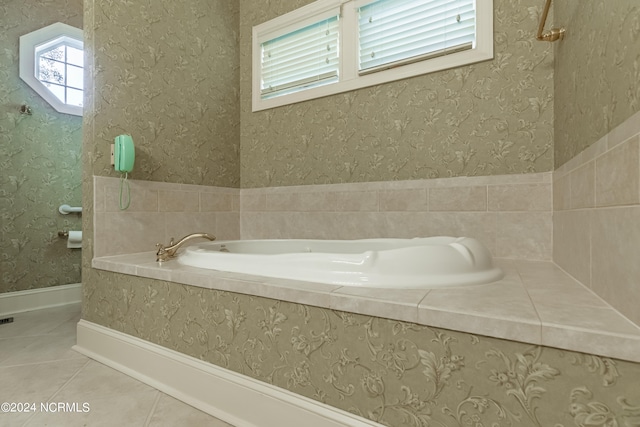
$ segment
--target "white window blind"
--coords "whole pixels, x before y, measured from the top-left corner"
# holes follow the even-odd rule
[[[359,18],[359,53],[360,75],[392,67],[473,48],[476,35],[476,19],[475,0],[379,0],[358,8]]]
[[[261,97],[264,99],[308,88],[338,81],[339,58],[338,53],[339,32],[338,15],[285,34],[261,43],[262,58],[261,63]]]

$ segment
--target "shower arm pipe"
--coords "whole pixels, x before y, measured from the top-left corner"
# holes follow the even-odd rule
[[[563,39],[566,30],[563,27],[559,28],[552,28],[548,31],[544,31],[544,27],[547,19],[552,0],[546,0],[546,2],[542,16],[540,22],[537,34],[536,39],[540,41],[545,41],[552,42]]]

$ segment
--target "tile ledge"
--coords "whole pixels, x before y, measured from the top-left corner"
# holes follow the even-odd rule
[[[389,318],[423,325],[445,328],[437,318],[443,315],[443,320],[450,319],[454,316],[471,320],[468,326],[459,324],[449,329],[473,334],[477,332],[473,323],[485,319],[496,324],[505,323],[504,327],[481,334],[490,337],[558,348],[584,353],[587,348],[591,354],[636,362],[640,362],[640,328],[614,309],[619,324],[627,324],[629,331],[622,332],[604,327],[596,328],[563,324],[538,317],[537,322],[526,316],[507,317],[489,311],[479,314],[477,307],[447,309],[443,307],[429,312],[432,318],[425,320],[419,315],[420,305],[425,295],[416,294],[415,303],[408,301],[395,301],[389,298],[343,293],[344,287],[334,285],[315,283],[310,288],[307,282],[231,273],[183,266],[174,261],[160,265],[154,261],[155,252],[144,252],[135,254],[117,255],[94,258],[91,265],[95,269],[189,285],[209,289],[220,290],[274,299],[274,292],[278,294],[277,299],[359,314]],[[543,264],[548,269],[555,269],[555,274],[572,278],[550,261],[526,261],[518,260],[510,267],[519,271],[522,266],[530,263],[529,268]],[[512,333],[504,333],[515,324],[525,327],[535,326],[542,334],[519,334],[515,340]],[[333,295],[338,296],[340,300],[353,299],[349,309],[345,310],[344,303],[337,306]],[[404,304],[409,311],[415,307],[414,313],[388,314]],[[617,346],[603,346],[603,341],[624,341],[624,349]],[[544,331],[550,327],[555,330],[555,339],[546,339]],[[377,310],[384,306],[388,307],[384,316],[376,315]],[[530,301],[532,308],[539,314],[540,305]],[[514,286],[512,277],[503,280],[505,285]],[[557,330],[564,334],[566,340],[557,340]],[[224,282],[233,281],[238,286],[231,289]],[[591,292],[581,285],[576,292]],[[520,285],[527,289],[526,283],[520,280]],[[558,280],[559,287],[562,281]]]

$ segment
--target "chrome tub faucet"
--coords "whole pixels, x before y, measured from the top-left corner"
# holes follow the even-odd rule
[[[194,233],[184,237],[177,242],[178,243],[174,242],[174,238],[171,238],[169,245],[165,247],[163,244],[157,242],[156,247],[158,248],[156,261],[160,262],[167,261],[175,257],[176,257],[176,251],[183,245],[188,241],[197,238],[204,238],[213,241],[217,238],[211,234],[205,233]]]

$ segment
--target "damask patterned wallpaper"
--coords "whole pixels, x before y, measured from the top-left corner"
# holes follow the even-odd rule
[[[393,427],[634,427],[640,425],[640,364],[434,328],[398,321],[348,313],[310,306],[111,273],[97,272],[101,283],[84,283],[85,319],[152,342]]]
[[[640,109],[640,5],[637,0],[581,1],[554,1],[555,21],[556,26],[566,26],[566,39],[555,44],[556,75],[555,80],[555,168],[559,167],[612,130]]]
[[[543,2],[536,0],[494,0],[494,35],[495,57],[491,61],[256,113],[251,113],[251,30],[253,26],[307,4],[310,0],[274,0],[266,2],[240,0],[241,175],[243,188],[291,185],[398,180],[443,177],[508,174],[551,171],[553,166],[553,53],[551,44],[534,41]]]
[[[19,77],[19,37],[25,34],[56,22],[62,22],[82,29],[83,6],[81,0],[62,0],[45,2],[34,0],[9,1],[0,3],[0,241],[0,293],[25,290],[80,282],[81,254],[79,250],[66,249],[66,240],[58,238],[57,230],[81,229],[81,218],[75,214],[64,216],[57,211],[61,204],[79,205],[81,201],[81,164],[82,118],[57,112],[23,81]],[[20,115],[19,108],[23,103],[32,107],[33,115]]]
[[[165,0],[146,2],[103,2],[87,0],[85,4],[87,19],[96,28],[89,41],[95,63],[90,73],[90,84],[95,85],[95,96],[91,98],[93,117],[88,118],[86,134],[90,175],[117,176],[110,165],[109,149],[114,137],[123,133],[131,134],[136,145],[136,164],[130,178],[142,180],[233,187],[239,187],[239,131],[237,31],[238,21],[238,6],[236,2],[199,0],[184,2]]]

